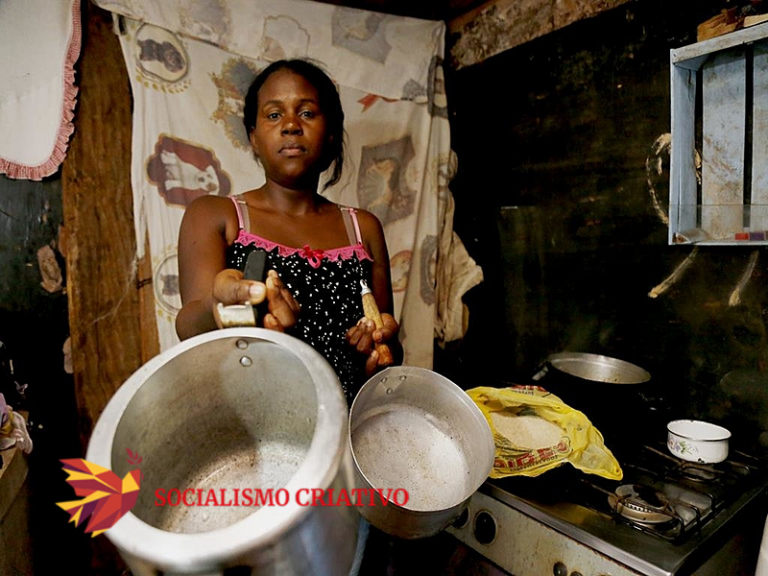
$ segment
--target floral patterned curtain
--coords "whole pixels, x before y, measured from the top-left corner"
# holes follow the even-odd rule
[[[384,227],[390,253],[396,316],[400,322],[406,364],[431,367],[434,336],[446,341],[463,336],[461,295],[482,279],[482,274],[452,231],[453,205],[448,186],[455,164],[450,144],[442,70],[445,24],[299,0],[177,0],[160,3],[148,0],[96,0],[97,5],[114,12],[134,96],[134,120],[132,174],[138,247],[144,247],[144,233],[149,232],[159,332],[163,351],[177,342],[173,322],[180,307],[176,257],[178,230],[185,207],[199,194],[235,195],[263,184],[264,176],[253,157],[241,120],[243,95],[258,70],[279,58],[308,57],[321,63],[338,83],[345,111],[348,143],[343,180],[324,193],[334,201],[367,209],[378,216]]]

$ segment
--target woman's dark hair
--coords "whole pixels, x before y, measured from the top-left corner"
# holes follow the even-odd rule
[[[261,71],[252,82],[245,97],[243,120],[248,138],[255,127],[258,110],[258,93],[268,78],[274,73],[281,70],[287,70],[301,76],[311,84],[318,92],[319,106],[326,119],[326,123],[329,137],[324,148],[324,153],[321,165],[321,171],[326,171],[333,163],[333,169],[329,181],[325,183],[324,188],[328,188],[338,182],[342,174],[344,150],[344,115],[339,94],[335,85],[326,72],[318,65],[307,60],[299,59],[275,61]]]

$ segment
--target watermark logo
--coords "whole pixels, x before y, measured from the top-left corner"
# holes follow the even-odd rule
[[[293,502],[302,507],[311,506],[315,507],[344,506],[386,506],[391,502],[398,506],[405,506],[410,498],[407,489],[354,488],[349,490],[345,488],[311,488],[300,488],[292,495],[286,488],[250,489],[252,488],[218,489],[196,489],[190,488],[182,490],[176,488],[168,489],[158,488],[155,492],[155,506],[219,507],[244,506],[248,507],[275,506],[286,506]]]
[[[301,488],[292,492],[284,488],[216,488],[156,489],[154,506],[220,507],[241,506],[252,507],[297,505],[302,507],[355,506],[386,506],[391,503],[397,506],[405,506],[410,498],[407,489],[355,488],[342,488]],[[113,471],[82,459],[63,459],[63,469],[68,475],[66,482],[72,486],[80,499],[56,504],[70,514],[70,521],[78,527],[89,518],[84,533],[91,533],[93,537],[106,531],[133,508],[138,499],[141,481],[144,477],[139,468],[130,471],[121,480]],[[128,448],[128,462],[137,467],[143,460],[138,454]]]
[[[138,497],[142,475],[139,468],[129,471],[122,480],[113,471],[82,459],[63,459],[62,461],[64,471],[69,475],[66,482],[74,488],[76,495],[83,498],[56,504],[70,514],[70,521],[79,527],[86,518],[90,518],[85,531],[94,537],[110,528],[135,505]],[[143,460],[138,454],[128,449],[128,462],[132,465],[139,465]]]

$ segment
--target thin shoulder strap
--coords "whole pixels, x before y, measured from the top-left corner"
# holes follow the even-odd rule
[[[242,195],[228,197],[232,200],[237,213],[239,229],[249,231],[250,227],[248,208],[246,202],[242,197]],[[240,208],[242,204],[243,208]]]
[[[351,207],[340,206],[350,245],[362,245],[362,237],[357,216],[357,210]]]

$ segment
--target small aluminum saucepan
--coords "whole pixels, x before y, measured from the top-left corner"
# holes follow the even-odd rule
[[[416,539],[434,536],[461,515],[473,494],[488,477],[493,468],[495,449],[493,435],[487,421],[478,407],[461,388],[446,378],[428,369],[409,366],[394,366],[383,370],[366,382],[356,396],[349,414],[349,443],[354,463],[356,486],[372,496],[356,508],[373,526],[390,535],[405,539]],[[391,491],[396,494],[386,502],[381,496]],[[398,492],[406,495],[406,500],[398,500]]]
[[[695,420],[675,420],[667,424],[668,436],[667,445],[670,452],[677,457],[687,461],[701,463],[718,463],[723,461],[728,457],[729,447],[730,431],[723,427],[711,423]]]

